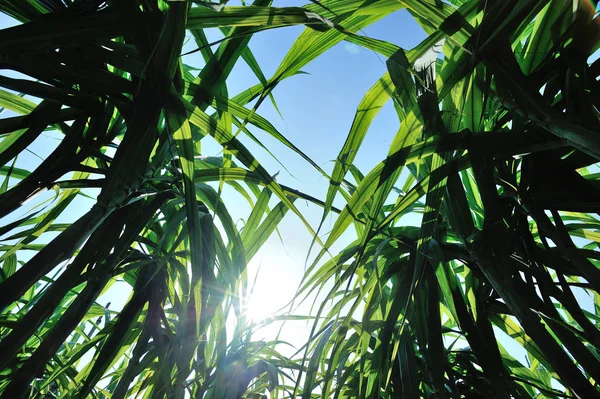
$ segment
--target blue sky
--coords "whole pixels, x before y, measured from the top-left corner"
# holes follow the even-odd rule
[[[267,119],[285,136],[329,173],[350,129],[358,105],[366,92],[386,71],[385,57],[350,43],[341,42],[302,69],[309,74],[294,76],[282,82],[273,92],[283,120],[269,100],[263,103],[257,112]],[[312,238],[296,216],[288,215],[280,226],[283,245],[275,234],[257,255],[249,268],[253,273],[260,264],[260,275],[257,281],[255,306],[263,308],[258,314],[267,314],[289,300],[303,275],[305,257]],[[241,141],[254,151],[259,161],[272,173],[279,172],[278,181],[321,199],[325,198],[328,182],[303,159],[265,133],[253,129],[256,136],[275,153],[290,173],[269,155],[244,136]],[[390,144],[399,127],[399,120],[390,101],[375,119],[354,163],[365,174],[386,156]],[[267,78],[271,77],[304,27],[297,26],[260,32],[252,37],[249,46]],[[388,41],[406,49],[412,48],[425,38],[425,34],[408,12],[401,10],[386,17],[358,33]],[[234,95],[259,82],[246,64],[239,61],[228,80],[228,94]],[[317,207],[297,202],[298,207],[309,221],[316,227],[323,211]],[[240,216],[247,213],[248,207],[232,195],[230,204],[235,203],[230,212],[235,216],[238,203]],[[188,64],[196,67],[203,64],[201,56],[196,54],[183,60]],[[350,228],[333,252],[354,239]],[[217,155],[220,150],[217,145],[206,145],[207,155]],[[210,41],[222,37],[216,29],[206,33]],[[276,6],[300,5],[300,2],[275,1]],[[183,50],[195,49],[194,41],[189,41]],[[322,231],[327,232],[329,224]]]

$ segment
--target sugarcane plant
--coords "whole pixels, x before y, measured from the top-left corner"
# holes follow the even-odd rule
[[[7,0],[0,3],[0,10],[20,23],[0,31],[0,65],[21,75],[0,77],[0,106],[9,115],[0,119],[0,218],[0,397],[195,398],[314,397],[489,398],[598,397],[599,349],[598,192],[596,163],[600,155],[597,84],[600,63],[591,57],[599,46],[600,31],[590,0],[320,0],[301,7],[274,7],[269,0],[238,6],[206,1]],[[330,175],[323,170],[258,113],[281,81],[295,76],[308,63],[345,39],[387,58],[387,71],[365,95]],[[287,213],[314,235],[314,254],[295,301],[319,290],[312,334],[297,356],[282,357],[275,342],[255,341],[242,304],[249,288],[246,266]],[[324,202],[278,183],[238,138],[243,134],[262,147],[249,128],[262,130],[298,154],[330,182]],[[401,123],[386,158],[364,175],[353,163],[373,118],[391,100]],[[272,77],[267,80],[247,44],[261,30],[306,25]],[[402,8],[409,12],[429,36],[412,50],[365,35],[361,29]],[[19,159],[38,137],[51,131],[61,140],[35,168],[20,167]],[[226,83],[235,64],[244,61],[261,82],[232,97]],[[253,207],[241,228],[235,223],[221,194],[227,186]],[[100,296],[116,284],[127,284],[131,293],[120,311],[99,303]],[[294,203],[301,198],[323,208],[322,225],[312,228]],[[181,59],[185,38],[194,41],[206,64],[188,67]],[[331,248],[352,225],[357,239],[338,254],[326,259]],[[83,196],[93,202],[75,223],[60,222]],[[205,156],[200,143],[209,137],[222,146],[222,157]],[[209,44],[206,28],[220,28],[225,39]],[[336,214],[331,232],[321,235],[330,214]],[[332,207],[338,193],[346,203],[342,210]],[[405,223],[417,214],[420,223]]]
[[[254,33],[266,28],[305,24],[328,30],[326,20],[309,9],[270,7],[270,1],[257,0],[252,7],[222,7],[208,3],[149,1],[54,1],[1,2],[0,10],[21,23],[1,31],[2,68],[22,74],[1,76],[0,106],[10,114],[0,121],[3,183],[0,190],[1,245],[0,392],[2,398],[39,397],[192,397],[235,398],[280,390],[287,368],[298,368],[295,363],[279,355],[273,342],[253,341],[243,304],[248,290],[247,265],[289,210],[305,221],[293,202],[300,197],[312,202],[313,198],[278,184],[236,136],[245,133],[262,145],[247,128],[248,123],[266,132],[304,156],[266,120],[245,105],[261,96],[269,96],[278,81],[295,74],[311,57],[298,60],[281,75],[267,83],[247,44]],[[225,80],[241,57],[263,82],[229,99]],[[38,166],[22,168],[17,160],[39,136],[52,132],[58,135],[59,143]],[[221,195],[226,184],[253,207],[242,227],[235,223]],[[97,299],[116,283],[129,285],[131,292],[122,309],[114,310]],[[195,41],[206,62],[200,72],[182,62],[182,46],[186,37]],[[74,223],[60,223],[61,215],[81,205],[80,197],[92,198],[93,205]],[[202,29],[221,26],[227,39],[213,52]],[[222,157],[203,155],[201,141],[208,136],[222,146]],[[34,202],[44,190],[56,193],[45,202]]]
[[[374,84],[359,105],[353,125],[335,164],[324,210],[327,217],[339,187],[347,186],[346,203],[303,283],[299,296],[328,287],[326,300],[315,304],[317,320],[303,354],[304,377],[298,379],[295,392],[308,399],[318,386],[319,397],[486,398],[590,398],[599,396],[600,345],[598,326],[600,310],[598,256],[599,201],[597,165],[600,147],[597,82],[600,63],[593,56],[600,44],[600,31],[592,1],[461,1],[448,2],[402,2],[429,36],[410,51],[364,37],[352,39],[388,57],[386,74]],[[368,126],[383,104],[393,100],[401,125],[385,159],[364,175],[351,163],[363,140]],[[354,226],[357,240],[325,263],[318,261],[349,227]],[[405,222],[419,213],[420,223]],[[349,173],[354,184],[343,181]]]

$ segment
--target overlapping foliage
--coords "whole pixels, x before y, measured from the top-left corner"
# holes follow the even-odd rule
[[[357,241],[312,273],[302,290],[309,291],[329,280],[335,281],[328,297],[333,306],[325,312],[325,302],[318,311],[328,320],[314,336],[314,345],[306,352],[310,361],[304,385],[305,393],[320,384],[323,397],[573,397],[598,397],[598,271],[597,232],[598,193],[594,166],[598,159],[597,62],[588,62],[599,44],[599,30],[591,3],[563,1],[458,1],[453,5],[419,2],[407,8],[430,35],[422,44],[409,51],[372,46],[388,56],[388,72],[365,96],[333,174],[326,206],[326,212],[344,175],[350,171],[358,183],[324,245],[329,248],[352,223],[357,230]],[[383,102],[382,96],[392,96],[402,124],[386,158],[364,177],[349,165],[375,112],[359,113]],[[443,39],[443,57],[427,67],[425,51]],[[422,213],[421,227],[404,226],[401,217],[414,212]],[[526,351],[525,359],[514,357],[516,343]],[[401,194],[391,189],[401,183]],[[383,89],[394,84],[394,93]],[[513,338],[500,340],[503,333]]]
[[[0,391],[3,398],[44,397],[252,398],[270,393],[279,397],[527,398],[598,397],[599,335],[598,207],[600,202],[595,165],[600,155],[597,81],[600,63],[589,58],[598,48],[600,36],[591,2],[559,0],[327,0],[300,7],[273,7],[269,0],[256,0],[252,6],[233,6],[202,1],[2,1],[0,9],[23,24],[0,31],[1,66],[28,76],[29,80],[0,76],[0,106],[21,115],[0,119],[0,170],[5,177],[0,192],[2,282],[0,286]],[[330,177],[256,112],[278,84],[343,39],[387,56],[388,72],[365,94]],[[288,359],[277,353],[276,342],[253,342],[239,302],[247,287],[245,266],[288,212],[315,234],[293,203],[300,197],[323,207],[325,220],[338,193],[346,203],[323,242],[315,235],[316,258],[297,296],[328,288],[325,300],[317,304],[314,331],[299,358]],[[237,138],[249,124],[263,130],[302,156],[329,179],[330,187],[324,202],[279,184]],[[364,176],[352,163],[373,119],[386,102],[393,101],[401,124],[387,157]],[[253,34],[297,24],[307,25],[272,78],[266,80],[247,45]],[[360,29],[405,7],[430,36],[410,50],[360,34]],[[14,161],[47,129],[61,132],[60,144],[35,170],[16,169]],[[247,62],[262,83],[230,98],[225,81],[239,59]],[[220,193],[226,183],[254,206],[241,230],[234,223]],[[130,284],[132,293],[121,312],[113,312],[97,304],[98,297],[117,282]],[[89,188],[100,189],[93,207],[73,224],[59,223],[60,217]],[[199,72],[181,63],[181,48],[186,35],[194,38],[207,64]],[[56,190],[54,201],[22,216],[23,203],[45,189]],[[323,260],[327,251],[352,225],[357,240],[331,259]],[[209,135],[223,147],[223,158],[203,158],[201,141]],[[208,46],[203,28],[222,27],[227,37],[217,46]],[[405,225],[409,214],[423,214],[420,227]],[[234,332],[227,332],[229,318],[236,319]],[[516,345],[527,355],[516,359]],[[272,196],[279,204],[268,208]]]

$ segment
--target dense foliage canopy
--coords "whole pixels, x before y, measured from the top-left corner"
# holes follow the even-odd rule
[[[0,119],[0,398],[255,398],[262,397],[343,398],[588,398],[600,396],[600,251],[600,190],[597,163],[600,158],[600,63],[592,56],[600,45],[600,30],[593,3],[588,0],[313,0],[303,7],[275,7],[270,0],[238,5],[204,1],[2,0],[0,10],[21,24],[0,31],[0,67],[21,75],[0,75],[0,106],[7,116]],[[322,169],[259,114],[259,108],[280,82],[299,73],[304,66],[344,39],[385,56],[388,71],[365,94],[331,172]],[[311,260],[297,298],[319,291],[310,341],[293,356],[280,355],[278,342],[255,341],[240,300],[248,290],[246,266],[288,213],[315,236]],[[240,135],[252,136],[249,126],[262,130],[296,152],[329,180],[327,196],[319,200],[278,182],[239,140]],[[352,164],[374,117],[391,100],[401,123],[386,158],[365,174]],[[265,29],[283,29],[291,25],[306,25],[273,77],[265,78],[247,43]],[[405,8],[429,36],[412,50],[360,34],[362,28]],[[17,159],[45,132],[60,139],[55,149],[34,168],[20,168]],[[226,84],[233,66],[244,61],[262,82],[230,97]],[[242,228],[234,222],[220,193],[227,184],[253,206]],[[336,214],[332,231],[310,225],[295,205],[302,199],[322,207],[324,218]],[[111,311],[96,300],[116,283],[130,285],[132,292],[121,311]],[[185,37],[193,38],[206,63],[199,69],[183,64],[180,58]],[[82,196],[94,203],[75,223],[60,222]],[[223,147],[223,157],[204,157],[201,142],[210,136]],[[327,252],[352,227],[357,239],[336,255]],[[226,37],[219,43],[208,43],[206,28],[220,28]],[[421,227],[406,226],[401,219],[408,214],[422,214]],[[342,209],[332,207],[336,196],[345,200]]]

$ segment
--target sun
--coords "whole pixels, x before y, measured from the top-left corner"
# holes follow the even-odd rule
[[[283,313],[286,307],[293,298],[299,281],[298,276],[294,276],[290,269],[281,265],[281,258],[277,259],[273,254],[267,254],[262,256],[259,262],[249,265],[249,269],[252,283],[249,283],[248,294],[243,303],[244,312],[248,321],[255,323],[267,320],[277,314]]]
[[[281,306],[276,306],[278,301],[277,300],[262,293],[254,293],[245,299],[245,313],[248,320],[253,323],[257,323],[272,318]]]

